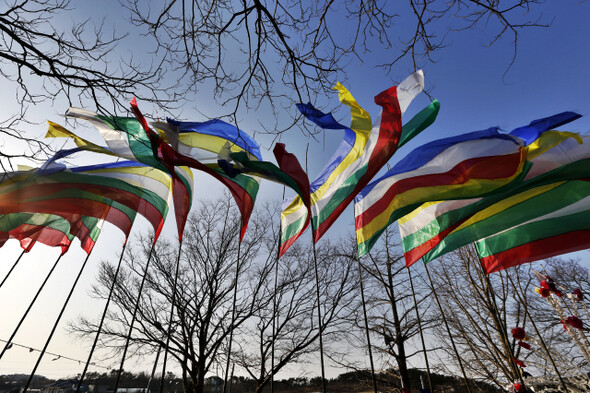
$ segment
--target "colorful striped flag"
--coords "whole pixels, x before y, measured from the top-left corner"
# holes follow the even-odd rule
[[[413,99],[423,88],[423,73],[419,71],[411,75],[398,86],[386,90],[375,97],[375,102],[384,108],[380,117],[373,126],[370,115],[358,104],[349,91],[339,84],[334,88],[339,91],[339,98],[342,103],[350,107],[352,119],[350,129],[337,122],[331,114],[325,114],[310,105],[298,104],[298,109],[310,120],[320,127],[327,129],[343,129],[345,133],[343,141],[325,167],[311,184],[311,204],[313,237],[316,242],[321,238],[359,191],[368,183],[393,155],[401,138],[406,142],[433,122],[438,112],[439,104],[435,101],[402,128],[401,117]],[[283,211],[281,217],[281,241],[283,253],[303,233],[307,226],[307,210],[304,202],[298,195]]]
[[[179,153],[191,157],[203,163],[215,163],[219,152],[227,146],[232,153],[246,153],[250,159],[262,160],[259,144],[249,135],[235,126],[218,119],[214,119],[204,122],[183,122],[167,118],[167,122],[152,122],[150,123],[155,129],[163,132],[168,142]]]
[[[426,202],[409,214],[398,220],[407,267],[422,257],[439,243],[468,217],[478,211],[503,198],[506,192],[492,197],[488,197],[482,203],[481,198],[458,200]],[[559,154],[560,148],[554,148],[566,139],[568,144],[577,143],[574,139],[567,139],[573,134],[549,132],[552,128],[566,124],[580,117],[576,112],[564,112],[548,117],[532,121],[529,125],[514,129],[510,134],[522,140],[524,145],[530,145],[527,149],[527,159],[534,163],[526,174],[526,179],[534,177],[553,168],[561,162],[565,163],[564,157],[557,159],[551,155]],[[576,149],[577,157],[583,157],[584,153]],[[543,178],[537,178],[537,182],[548,181]],[[548,178],[554,178],[555,174],[549,174]],[[567,176],[571,176],[571,170]],[[565,172],[560,176],[566,176]],[[543,134],[543,138],[538,137]],[[546,153],[548,149],[551,153]]]
[[[424,262],[430,261],[448,252],[475,241],[502,231],[517,224],[548,212],[560,203],[549,204],[541,195],[551,195],[557,198],[557,191],[550,191],[564,181],[590,178],[590,137],[580,137],[570,133],[551,131],[546,133],[535,143],[531,146],[532,166],[524,181],[506,189],[496,195],[484,198],[446,212],[430,222],[429,227],[420,229],[421,233],[438,233],[437,241],[431,243],[429,248],[419,245],[413,249],[422,249]],[[562,142],[548,151],[545,146],[548,140],[552,144],[558,135],[562,138]],[[567,198],[579,198],[579,194],[573,193],[563,197],[563,201],[573,201]],[[405,246],[410,244],[408,236],[403,236]],[[443,223],[445,230],[438,227],[437,222]],[[441,204],[441,212],[445,208],[445,204]],[[538,151],[543,151],[541,155],[535,156]]]
[[[497,218],[509,216],[510,210],[521,219],[515,226],[501,225],[502,230],[480,240],[475,243],[484,268],[488,274],[521,264],[583,249],[590,248],[590,182],[583,180],[573,180],[539,188],[545,189],[510,209],[505,209]]]
[[[199,160],[202,156],[196,152],[208,151],[220,148],[222,141],[224,146],[228,143],[238,152],[246,152],[259,159],[260,155],[258,144],[251,138],[235,127],[224,122],[219,121],[213,122],[207,122],[207,127],[198,130],[194,125],[199,123],[186,123],[170,121],[166,127],[165,134],[172,140],[173,146],[168,145],[162,138],[155,138],[155,132],[150,130],[147,122],[139,110],[134,100],[132,100],[132,109],[138,119],[143,126],[146,132],[152,136],[162,161],[169,165],[185,165],[204,172],[214,177],[227,187],[231,193],[241,213],[241,227],[240,240],[243,239],[254,205],[259,186],[258,179],[240,174],[231,179],[216,163],[205,164]],[[193,124],[192,128],[188,126],[184,128],[184,132],[179,131],[183,124]],[[195,154],[195,157],[183,154],[179,151],[185,151],[191,154]],[[207,137],[203,137],[206,128]],[[178,135],[177,140],[173,135]],[[212,143],[213,137],[217,138]]]
[[[355,222],[359,256],[368,253],[386,227],[426,202],[445,199],[453,199],[477,197],[493,191],[515,180],[525,169],[525,153],[518,138],[499,133],[497,128],[491,128],[486,130],[474,132],[430,142],[414,150],[403,159],[382,177],[369,184],[355,199]]]
[[[12,174],[4,174],[5,180],[0,185],[0,214],[29,212],[55,214],[62,216],[73,214],[90,216],[111,222],[122,230],[127,237],[137,212],[145,216],[153,226],[157,236],[160,232],[169,207],[171,188],[171,180],[168,175],[151,167],[129,162],[116,163],[74,168],[46,175],[35,172]]]
[[[30,213],[12,213],[0,216],[0,248],[10,237],[19,240],[21,246],[26,252],[30,251],[33,245],[37,242],[53,247],[60,246],[62,249],[62,254],[67,251],[74,237],[78,237],[82,247],[89,255],[100,233],[102,221],[93,217],[89,217],[76,215],[68,215],[66,218],[52,214]]]
[[[485,207],[480,198],[459,200],[427,202],[409,214],[398,220],[407,267],[411,265],[439,243],[443,238],[459,225],[464,219],[480,209]],[[527,179],[535,176],[539,173],[548,170],[559,161],[545,154],[541,157],[538,156],[559,143],[562,139],[562,135],[545,135],[541,145],[539,136],[547,131],[577,119],[580,115],[573,112],[564,112],[548,117],[532,121],[529,125],[515,129],[509,133],[523,140],[524,145],[530,145],[537,140],[537,145],[533,144],[527,152],[527,159],[535,161],[526,175]]]
[[[144,125],[137,118],[113,116],[105,116],[79,108],[69,108],[65,115],[67,116],[88,121],[97,129],[107,144],[108,150],[87,141],[77,136],[63,127],[55,127],[54,123],[50,123],[49,137],[64,136],[73,138],[77,145],[83,149],[112,155],[141,163],[168,173],[172,177],[174,206],[179,236],[181,239],[192,201],[193,180],[191,171],[184,168],[179,168],[162,161],[159,152],[160,144],[158,134],[151,135],[144,129]]]
[[[58,246],[62,248],[62,254],[67,251],[74,236],[70,234],[70,223],[62,217],[50,214],[28,213],[14,213],[0,216],[0,246],[4,245],[7,240],[11,238],[17,239],[20,243],[25,252],[29,252],[36,241],[54,248]]]
[[[273,151],[279,166],[267,161],[263,161],[253,160],[244,152],[233,153],[222,151],[219,161],[220,166],[232,177],[239,173],[245,173],[263,178],[289,187],[295,191],[301,199],[306,209],[305,221],[303,225],[306,227],[309,223],[310,217],[310,184],[307,175],[301,166],[296,156],[286,151],[285,145],[281,143],[277,143]],[[291,237],[290,241],[281,243],[279,251],[279,258],[283,255],[295,239]],[[234,161],[237,165],[233,165],[230,160]]]

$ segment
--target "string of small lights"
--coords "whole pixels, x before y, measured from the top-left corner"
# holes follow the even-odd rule
[[[82,364],[86,361],[73,358],[63,355],[47,351],[45,353],[54,357],[51,361],[56,361],[62,359],[78,362],[80,364]],[[20,344],[13,342],[11,342],[7,348],[8,350],[14,346],[20,347],[26,349],[30,352],[41,352],[41,350],[34,347],[29,346]],[[112,368],[108,366],[102,366],[95,363],[91,361],[90,365],[101,368],[109,370]],[[0,338],[0,342],[7,343],[9,341]]]

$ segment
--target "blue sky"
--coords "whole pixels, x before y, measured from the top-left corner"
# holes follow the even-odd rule
[[[567,0],[548,2],[542,8],[544,22],[552,24],[549,28],[534,28],[523,30],[519,36],[517,57],[512,65],[513,43],[506,37],[490,47],[485,47],[491,35],[481,27],[447,34],[448,45],[434,55],[436,62],[424,64],[426,86],[430,94],[441,102],[441,110],[436,123],[396,154],[397,159],[424,142],[456,134],[498,126],[507,131],[536,119],[567,110],[577,111],[585,116],[563,129],[585,133],[590,129],[590,77],[587,70],[590,63],[590,47],[586,38],[590,35],[590,3]],[[7,337],[49,268],[50,261],[57,257],[58,251],[38,246],[27,256],[13,280],[0,290],[0,301],[7,317],[0,326],[0,338]],[[389,76],[370,66],[374,62],[388,61],[390,54],[375,51],[367,55],[366,62],[352,61],[345,67],[341,80],[359,102],[375,119],[379,109],[373,102],[374,96],[412,72],[411,64],[402,60]],[[84,255],[80,250],[72,248],[57,271],[46,296],[33,310],[34,317],[27,321],[14,341],[41,348],[47,332],[65,294]],[[76,291],[76,298],[64,320],[70,320],[81,313],[99,314],[99,304],[88,298],[87,291],[95,276],[99,259],[112,258],[123,239],[114,227],[107,226],[97,246],[92,265],[83,276],[83,285]],[[302,138],[301,133],[295,130],[281,137],[288,149],[298,155],[303,163],[309,143],[308,166],[311,179],[318,173],[341,139],[340,131],[329,131],[317,141]],[[127,30],[126,13],[117,9],[118,5],[104,7],[101,2],[79,1],[71,14],[55,23],[61,23],[77,17],[110,16],[120,31]],[[0,362],[0,374],[31,371],[34,360],[28,351],[14,348]],[[81,360],[85,359],[88,344],[76,341],[66,334],[63,327],[49,349]],[[204,93],[191,99],[182,111],[183,117],[199,121],[202,111],[211,116],[222,109]],[[62,123],[60,116],[67,108],[67,103],[61,100],[41,105],[30,114],[31,121],[40,122],[48,119]],[[82,370],[78,364],[62,360],[51,362],[50,356],[38,372],[50,376],[74,374]],[[270,124],[269,111],[262,109],[242,114],[240,125],[247,133],[259,128],[259,123]],[[196,174],[195,200],[203,198],[206,190],[209,199],[224,192],[221,186],[200,174]],[[14,85],[0,78],[0,86],[7,94],[0,96],[0,119],[15,108]],[[352,233],[352,210],[348,209],[336,223],[330,234],[332,238]],[[19,248],[17,244],[10,242],[2,248],[1,278],[16,258]],[[138,34],[132,34],[115,52],[124,58],[147,48],[136,45]],[[341,110],[335,92],[332,98],[321,102],[325,111],[336,109],[336,118],[346,124],[349,120],[348,112]],[[277,187],[262,184],[259,201],[275,199]],[[423,94],[409,108],[408,117],[426,105],[429,99]],[[32,135],[43,135],[46,129],[44,124],[29,127]],[[175,237],[175,225],[169,220],[164,233],[171,237]],[[393,28],[402,30],[411,28],[402,18]],[[269,147],[271,138],[256,134],[263,146]],[[146,369],[150,367],[130,362],[131,369]],[[263,151],[264,158],[271,159],[271,151]],[[135,229],[148,227],[144,219]],[[577,253],[581,257],[586,258],[588,253]],[[438,34],[446,34],[442,27]]]

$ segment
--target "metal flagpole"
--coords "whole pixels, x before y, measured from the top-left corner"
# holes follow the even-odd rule
[[[271,393],[274,393],[274,379],[275,357],[275,342],[278,335],[276,333],[276,319],[278,318],[277,313],[278,312],[277,307],[276,294],[278,283],[278,260],[279,262],[278,254],[280,251],[280,230],[279,233],[279,239],[278,243],[279,245],[277,253],[277,258],[275,264],[274,290],[273,297],[273,316],[272,331],[271,356]]]
[[[181,256],[181,252],[183,241],[182,237],[179,243],[179,248],[176,262],[175,273],[172,291],[171,308],[170,313],[169,322],[164,350],[164,354],[162,371],[160,385],[160,393],[163,392],[167,359],[168,352],[171,333],[176,297],[176,291],[178,279],[180,263]],[[154,371],[156,367],[154,364]],[[157,364],[157,358],[156,361]]]
[[[472,393],[472,391],[464,369],[463,364],[458,352],[445,315],[439,300],[437,293],[435,289],[426,263],[424,263],[425,270],[427,274],[434,297],[440,311],[445,326],[451,342],[452,346],[460,367],[466,388],[468,393]]]
[[[38,297],[48,280],[54,271],[57,265],[65,253],[66,252],[62,252],[55,262],[51,269],[44,280],[24,314],[21,318],[9,339],[6,342],[5,346],[0,354],[0,359],[4,355],[7,349],[9,349],[11,343],[31,309]]]
[[[319,335],[320,355],[320,359],[322,382],[322,393],[326,393],[325,369],[324,362],[323,343],[323,339],[322,335],[323,331],[322,319],[320,299],[319,284],[319,278],[317,260],[316,247],[314,233],[312,223],[312,237],[313,257],[315,277],[316,289],[317,312],[318,318]]]
[[[114,272],[113,280],[101,318],[101,319],[97,328],[97,332],[87,360],[83,371],[79,379],[77,387],[75,393],[79,393],[82,383],[90,365],[94,351],[97,345],[98,341],[110,303],[117,281],[118,275],[122,262],[127,243],[127,238],[126,238],[123,245],[120,256],[115,273]]]
[[[238,231],[238,248],[237,253],[236,274],[234,282],[234,290],[232,304],[232,312],[230,329],[228,350],[224,382],[222,393],[227,393],[227,387],[229,375],[230,370],[229,372],[231,354],[231,350],[233,338],[233,334],[235,321],[235,310],[237,301],[238,279],[240,268],[240,258],[241,246],[240,231]]]
[[[25,253],[28,250],[23,249],[23,250],[19,256],[16,261],[10,269],[0,284],[0,289],[11,274],[15,268],[18,264],[22,257]]]
[[[427,371],[427,376],[429,388],[431,393],[435,393],[434,392],[431,380],[431,374],[430,370],[428,357],[426,349],[421,320],[419,313],[418,308],[411,272],[409,267],[407,267],[407,270],[411,287],[412,295],[414,303],[414,308],[415,308],[418,325],[424,357],[426,365]]]
[[[274,393],[275,359],[275,342],[278,335],[276,331],[276,321],[278,318],[278,309],[276,295],[277,297],[278,277],[278,268],[280,256],[280,252],[282,229],[282,222],[279,216],[279,229],[277,239],[277,254],[275,268],[274,284],[273,301],[273,311],[272,332],[271,355],[271,393]],[[283,187],[283,194],[282,199],[285,200],[285,187]]]
[[[73,293],[89,259],[91,252],[86,257],[78,274],[63,305],[61,310],[57,318],[42,350],[32,371],[22,392],[22,393],[26,393],[31,383],[35,373],[42,359],[53,336],[69,302]]]
[[[138,295],[136,301],[128,334],[126,340],[121,361],[116,380],[115,385],[113,389],[113,393],[117,393],[117,390],[123,370],[123,368],[133,329],[135,323],[143,289],[146,280],[151,259],[155,246],[155,240],[151,246],[147,261],[145,266],[143,275],[138,292]]]
[[[377,383],[376,379],[374,363],[372,351],[369,328],[364,291],[364,287],[362,277],[362,267],[361,263],[360,258],[357,257],[358,267],[359,281],[360,285],[361,297],[364,319],[365,325],[365,329],[367,341],[371,370],[372,378],[374,393],[377,393]]]
[[[314,233],[313,215],[311,218],[310,216],[311,226],[312,245],[313,251],[313,259],[315,276],[316,290],[317,311],[318,317],[319,338],[320,352],[320,361],[322,381],[322,393],[326,393],[325,374],[324,360],[323,345],[323,339],[322,335],[323,329],[322,322],[321,309],[319,287],[319,279],[317,262],[316,245],[316,241]],[[306,149],[306,173],[307,175],[308,163],[308,156],[309,142]]]
[[[158,349],[158,350],[156,354],[156,357],[152,371],[146,387],[146,392],[149,392],[150,390],[151,383],[155,375],[156,370],[162,347],[159,344]],[[164,378],[162,374],[161,380],[165,379]]]

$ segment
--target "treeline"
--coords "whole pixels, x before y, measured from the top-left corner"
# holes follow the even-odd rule
[[[357,370],[343,373],[334,378],[326,380],[330,392],[363,392],[372,390],[372,378],[370,370]],[[311,392],[321,390],[321,377],[291,377],[286,379],[277,380],[274,384],[274,392]],[[123,372],[121,376],[120,388],[147,388],[149,384],[149,392],[156,393],[160,391],[160,378],[156,375],[150,382],[150,374],[143,372],[135,373]],[[99,373],[95,372],[88,373],[81,391],[112,391],[117,375],[116,371]],[[0,392],[19,392],[29,375],[19,374],[0,375]],[[399,376],[394,369],[376,374],[381,391],[386,392],[395,391],[399,385]],[[250,392],[254,391],[258,383],[253,379],[242,376],[233,376],[231,380],[231,391],[235,393]],[[439,392],[451,391],[461,382],[456,377],[431,373],[432,382],[437,385]],[[33,385],[33,389],[43,389],[66,381],[74,383],[77,378],[55,380],[36,374]],[[163,391],[167,393],[182,392],[182,379],[169,372],[165,380]],[[218,377],[208,377],[205,382],[205,391],[213,393],[220,390],[222,379]],[[419,386],[422,380],[426,381],[427,376],[425,372],[417,369],[409,369],[411,383],[415,386]],[[496,393],[502,391],[488,384],[477,382],[478,392],[485,393]],[[270,385],[264,391],[270,392]]]

